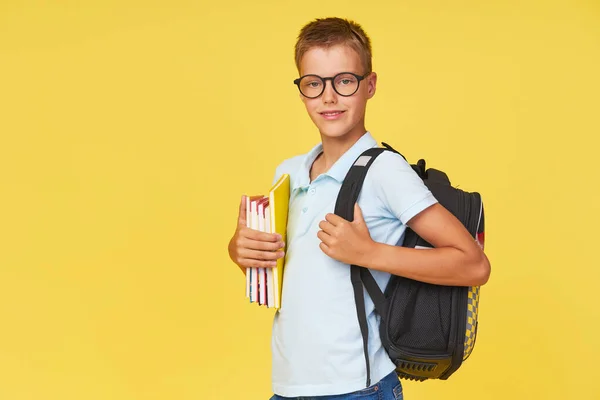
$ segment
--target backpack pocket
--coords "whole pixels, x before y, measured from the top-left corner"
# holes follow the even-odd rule
[[[429,354],[444,354],[448,352],[448,343],[451,331],[452,321],[453,288],[437,286],[409,279],[398,277],[394,277],[396,288],[392,291],[393,296],[390,300],[388,315],[388,334],[392,343],[408,352],[415,352]]]

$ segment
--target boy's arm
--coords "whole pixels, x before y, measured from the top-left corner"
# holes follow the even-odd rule
[[[436,203],[422,211],[408,221],[409,227],[436,248],[424,250],[408,248],[376,242],[371,238],[359,206],[355,205],[354,221],[350,222],[334,214],[327,214],[326,219],[318,225],[322,230],[317,234],[321,241],[320,248],[329,256],[343,262],[382,271],[420,281],[442,285],[465,286],[476,286],[486,284],[490,274],[490,264],[483,251],[466,229],[450,212],[438,203]]]
[[[491,268],[488,258],[479,245],[462,224],[448,210],[437,202],[419,213],[408,222],[408,226],[435,248],[429,249],[418,249],[393,246],[381,243],[373,242],[359,265],[420,281],[443,285],[470,286],[477,286],[485,284],[490,276]]]
[[[281,234],[261,232],[247,227],[247,220],[245,196],[242,196],[239,208],[237,224],[236,229],[228,244],[228,253],[230,258],[240,269],[245,275],[247,267],[259,267],[268,268],[276,266],[275,260],[284,256],[283,248],[284,244],[281,240]],[[281,175],[281,164],[276,167],[275,175],[272,180],[271,186],[275,184]],[[263,195],[250,196],[250,201],[263,197]]]
[[[490,264],[483,251],[459,220],[439,203],[405,159],[391,152],[384,152],[375,160],[367,177],[371,182],[363,187],[380,202],[379,208],[390,214],[385,216],[396,218],[409,227],[435,248],[431,249],[413,249],[376,242],[372,240],[359,207],[356,203],[353,222],[348,222],[334,214],[329,214],[319,225],[323,230],[318,234],[322,241],[321,248],[326,254],[345,263],[358,265],[429,283],[458,286],[472,286],[484,284],[488,279],[490,272]]]

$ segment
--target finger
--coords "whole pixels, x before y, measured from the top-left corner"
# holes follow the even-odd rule
[[[327,220],[323,220],[319,223],[319,227],[326,233],[330,235],[333,234],[334,230],[334,226],[328,221]]]
[[[267,242],[277,242],[282,240],[281,234],[275,233],[270,233],[246,227],[245,229],[240,230],[240,234],[244,237],[253,240]]]
[[[277,266],[277,262],[275,261],[269,261],[261,260],[249,259],[241,258],[238,263],[242,266],[247,268],[251,267],[266,268],[273,268]]]
[[[329,222],[334,226],[337,226],[342,223],[347,221],[345,219],[337,215],[332,213],[328,213],[327,215],[326,213],[325,219]]]
[[[260,199],[264,196],[260,195],[256,195],[250,196],[243,195],[242,198],[239,211],[239,217],[238,219],[240,223],[241,224],[245,225],[247,221],[246,204],[248,198],[250,202]]]
[[[271,251],[276,251],[285,248],[285,243],[281,241],[275,241],[275,242],[255,240],[246,238],[242,238],[238,244],[240,248],[248,249],[252,250]]]
[[[262,251],[247,249],[241,249],[238,254],[240,258],[255,260],[264,261],[275,261],[281,258],[286,254],[282,251]]]
[[[327,255],[331,254],[330,253],[330,249],[329,246],[328,246],[324,243],[320,243],[319,246],[322,251]]]
[[[354,217],[353,222],[361,223],[364,222],[364,218],[362,212],[362,211],[358,205],[358,203],[355,203],[354,210]]]
[[[266,261],[274,261],[280,258],[284,257],[285,253],[282,251],[264,251],[245,249],[240,250],[240,257],[257,260]]]
[[[331,245],[333,238],[332,236],[321,230],[320,229],[317,233],[317,237],[321,240],[321,242],[329,246]]]
[[[241,224],[246,225],[246,196],[242,195],[239,209],[238,218],[238,223]]]

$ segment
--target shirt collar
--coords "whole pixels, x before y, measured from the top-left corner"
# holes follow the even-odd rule
[[[354,162],[362,152],[378,145],[372,134],[368,131],[360,137],[334,164],[324,175],[330,176],[341,184],[347,173]],[[317,156],[322,152],[323,148],[322,143],[319,143],[308,152],[304,158],[297,175],[292,185],[291,190],[307,188],[310,183],[310,169]]]

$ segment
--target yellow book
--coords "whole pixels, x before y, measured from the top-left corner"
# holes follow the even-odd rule
[[[283,251],[287,253],[287,228],[290,190],[290,178],[289,174],[283,174],[271,188],[269,192],[270,228],[271,232],[280,234],[285,245]],[[283,285],[283,277],[285,265],[285,260],[286,256],[277,259],[277,266],[273,268],[274,307],[279,310],[281,306],[281,300]]]

